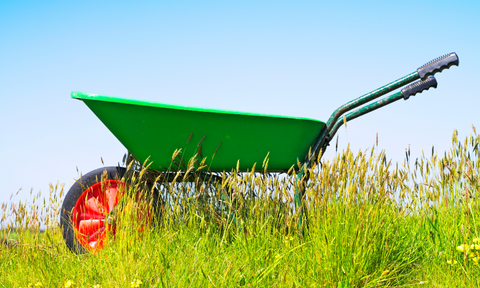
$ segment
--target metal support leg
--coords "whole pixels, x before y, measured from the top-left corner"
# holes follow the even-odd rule
[[[294,198],[295,210],[298,215],[298,226],[300,233],[299,237],[304,238],[305,234],[305,227],[308,226],[306,214],[308,212],[306,211],[303,199],[305,194],[305,185],[304,181],[306,181],[305,175],[307,167],[305,163],[297,175],[297,183],[295,187],[295,193]]]

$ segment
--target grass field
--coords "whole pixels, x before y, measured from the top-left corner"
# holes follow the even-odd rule
[[[339,153],[335,159],[323,159],[322,164],[309,170],[310,180],[299,184],[295,175],[268,175],[260,169],[255,173],[227,173],[215,184],[197,179],[194,183],[177,178],[174,182],[160,184],[163,216],[140,232],[143,221],[135,221],[135,210],[130,208],[122,217],[131,220],[118,222],[116,236],[110,235],[104,249],[98,252],[78,255],[69,251],[64,243],[58,221],[59,209],[63,196],[63,185],[53,185],[45,201],[36,193],[29,202],[2,204],[1,237],[6,240],[0,248],[0,287],[304,287],[480,287],[480,200],[476,197],[480,187],[480,137],[473,128],[473,134],[461,142],[453,135],[451,150],[442,155],[432,152],[420,159],[408,159],[407,166],[388,162],[384,152],[370,149],[356,153],[349,150]],[[307,221],[299,225],[299,209],[294,208],[293,192],[296,185],[306,185],[304,205]],[[133,181],[141,181],[144,174],[138,173]]]

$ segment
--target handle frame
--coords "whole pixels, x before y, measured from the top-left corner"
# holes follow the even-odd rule
[[[321,157],[329,143],[343,122],[343,120],[339,120],[342,115],[352,110],[368,103],[386,94],[420,79],[428,81],[428,76],[432,76],[437,73],[449,68],[454,65],[458,66],[459,62],[458,55],[453,52],[437,58],[420,67],[415,71],[390,83],[350,101],[336,109],[329,118],[326,124],[320,131],[315,141],[311,147],[311,153],[305,157],[304,164],[311,165],[311,158],[320,160]],[[386,105],[394,102],[402,97],[406,100],[410,97],[424,90],[418,91],[414,93],[414,86],[409,86],[401,90],[405,93],[400,92],[396,93],[391,96],[380,100],[370,105],[364,106],[353,112],[346,115],[347,121],[352,120],[360,116],[368,113]],[[420,82],[414,84],[418,86]]]

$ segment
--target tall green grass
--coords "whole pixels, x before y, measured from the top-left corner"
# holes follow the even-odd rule
[[[479,249],[475,245],[480,237],[480,203],[477,197],[480,183],[480,137],[473,127],[473,134],[460,142],[454,132],[451,150],[439,155],[434,150],[418,159],[409,159],[402,165],[391,163],[382,151],[376,151],[375,147],[355,153],[348,149],[333,159],[323,159],[322,163],[308,170],[309,181],[299,180],[293,171],[288,174],[269,174],[266,170],[267,162],[247,173],[224,173],[204,174],[202,164],[192,159],[182,172],[168,176],[149,172],[140,163],[132,162],[127,176],[132,196],[138,190],[159,191],[159,195],[151,198],[160,204],[148,214],[158,216],[146,226],[145,221],[138,221],[138,209],[125,209],[117,224],[117,234],[109,236],[107,243],[102,251],[80,255],[72,253],[65,247],[58,223],[59,209],[64,191],[62,185],[52,185],[44,204],[38,202],[42,195],[35,195],[30,202],[2,204],[1,233],[5,245],[0,246],[0,287],[107,287],[293,287],[474,287],[479,286]],[[299,225],[300,210],[295,208],[293,193],[298,184],[306,188],[303,202],[306,220],[303,225]],[[124,205],[135,208],[137,203],[125,200]]]

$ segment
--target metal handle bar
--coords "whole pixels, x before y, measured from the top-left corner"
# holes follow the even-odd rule
[[[381,99],[377,101],[366,106],[356,110],[346,115],[345,116],[345,121],[349,121],[359,117],[363,115],[401,99],[408,100],[409,97],[428,89],[437,87],[437,83],[436,79],[432,75],[424,81],[420,80],[389,96]],[[343,123],[343,119],[339,119],[334,126],[330,133],[329,132],[330,140],[335,135],[339,128]]]
[[[414,72],[399,79],[379,88],[356,99],[352,100],[336,109],[332,114],[326,124],[327,128],[327,131],[330,131],[339,118],[345,113],[351,110],[369,102],[385,94],[397,89],[414,81],[420,79],[419,75],[417,71]]]

